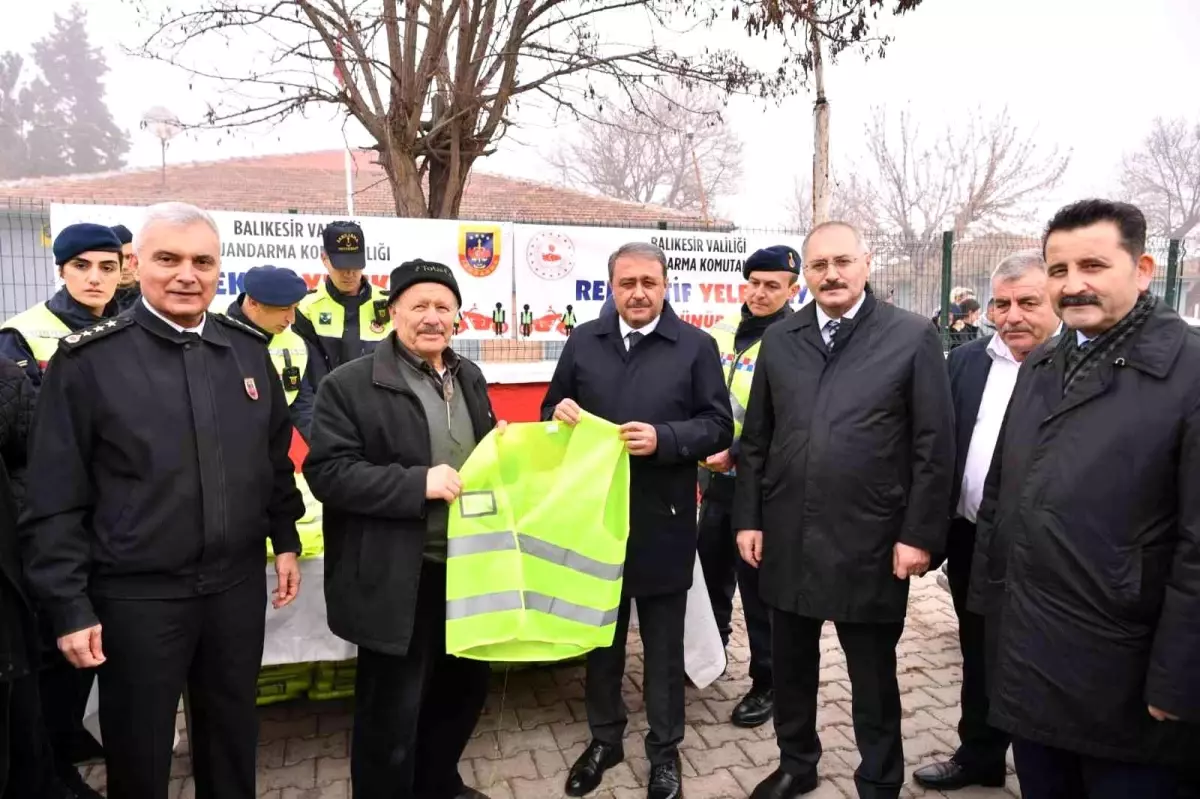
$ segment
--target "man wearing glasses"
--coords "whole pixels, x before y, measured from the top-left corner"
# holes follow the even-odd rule
[[[775,730],[781,753],[781,767],[756,787],[752,799],[788,799],[816,789],[821,748],[816,729],[821,630],[826,620],[835,622],[851,683],[854,734],[862,759],[854,777],[860,797],[898,797],[905,776],[895,649],[904,626],[910,577],[924,574],[932,553],[943,550],[954,462],[952,398],[939,335],[929,320],[877,300],[867,284],[871,258],[858,231],[847,223],[831,222],[816,226],[803,243],[803,272],[815,301],[766,330],[755,371],[742,435],[733,516],[741,556],[760,571],[760,595],[770,608],[776,697]]]

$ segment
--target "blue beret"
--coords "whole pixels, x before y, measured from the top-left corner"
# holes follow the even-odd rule
[[[132,233],[125,225],[116,225],[111,228],[122,244],[128,244],[132,243]]]
[[[80,223],[67,226],[58,234],[53,243],[53,252],[56,265],[63,265],[81,254],[94,251],[121,253],[121,242],[110,227],[92,223]]]
[[[252,268],[245,274],[243,283],[245,292],[248,296],[261,304],[276,307],[288,307],[300,301],[309,292],[305,280],[289,269],[267,265]]]
[[[793,249],[785,245],[777,245],[757,250],[744,261],[743,275],[747,280],[751,272],[760,271],[784,271],[795,275],[799,274],[801,263],[801,256]]]

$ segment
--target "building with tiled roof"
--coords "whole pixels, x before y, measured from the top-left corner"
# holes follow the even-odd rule
[[[98,174],[0,182],[0,213],[7,208],[43,206],[53,202],[89,203],[143,206],[166,200],[184,201],[212,210],[321,214],[344,213],[347,207],[344,151],[338,150],[179,164]],[[463,219],[611,226],[684,228],[730,227],[722,221],[708,226],[698,215],[659,206],[628,202],[538,182],[473,171],[466,185],[459,215]],[[373,151],[355,151],[353,162],[353,196],[355,214],[385,216],[395,215],[391,190]]]

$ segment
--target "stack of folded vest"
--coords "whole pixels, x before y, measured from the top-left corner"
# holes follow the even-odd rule
[[[258,679],[256,701],[257,705],[263,706],[305,697],[309,695],[310,689],[313,684],[314,664],[305,663],[301,664],[288,664],[262,667]]]
[[[354,695],[354,691],[356,675],[356,659],[336,662],[324,661],[316,663],[315,678],[312,685],[307,694],[310,699],[317,700],[329,700],[349,697]]]

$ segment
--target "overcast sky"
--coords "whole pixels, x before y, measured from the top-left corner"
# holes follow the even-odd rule
[[[851,163],[863,155],[863,128],[874,105],[884,104],[895,113],[907,106],[930,132],[977,107],[990,115],[1007,106],[1013,119],[1050,145],[1072,150],[1074,156],[1062,187],[1040,212],[1082,195],[1113,191],[1122,153],[1138,146],[1155,115],[1200,117],[1200,103],[1195,90],[1200,60],[1200,0],[1138,0],[1136,15],[1128,0],[925,0],[922,8],[891,26],[896,37],[885,60],[842,59],[828,74],[835,165]],[[790,222],[786,207],[795,174],[811,174],[811,94],[803,92],[781,103],[736,99],[729,119],[745,144],[744,177],[739,195],[722,202],[721,211],[745,227],[776,227]],[[106,0],[103,15],[94,4],[89,19],[93,42],[104,50],[112,70],[107,79],[109,105],[132,138],[130,165],[157,165],[159,156],[158,140],[137,128],[141,114],[152,105],[165,105],[182,117],[203,107],[208,96],[189,90],[186,74],[123,55],[118,45],[136,38],[130,5]],[[174,162],[341,147],[344,126],[328,112],[260,135],[225,136],[210,132],[174,140],[167,158]],[[550,181],[555,175],[540,157],[567,128],[535,119],[480,166],[488,171]],[[21,25],[0,26],[0,49],[23,52],[51,26],[53,13],[66,11],[72,0],[42,0],[22,7]],[[758,43],[734,38],[732,43],[768,56],[774,52]],[[227,67],[236,56],[222,51],[216,55]],[[370,143],[351,130],[351,145]]]

